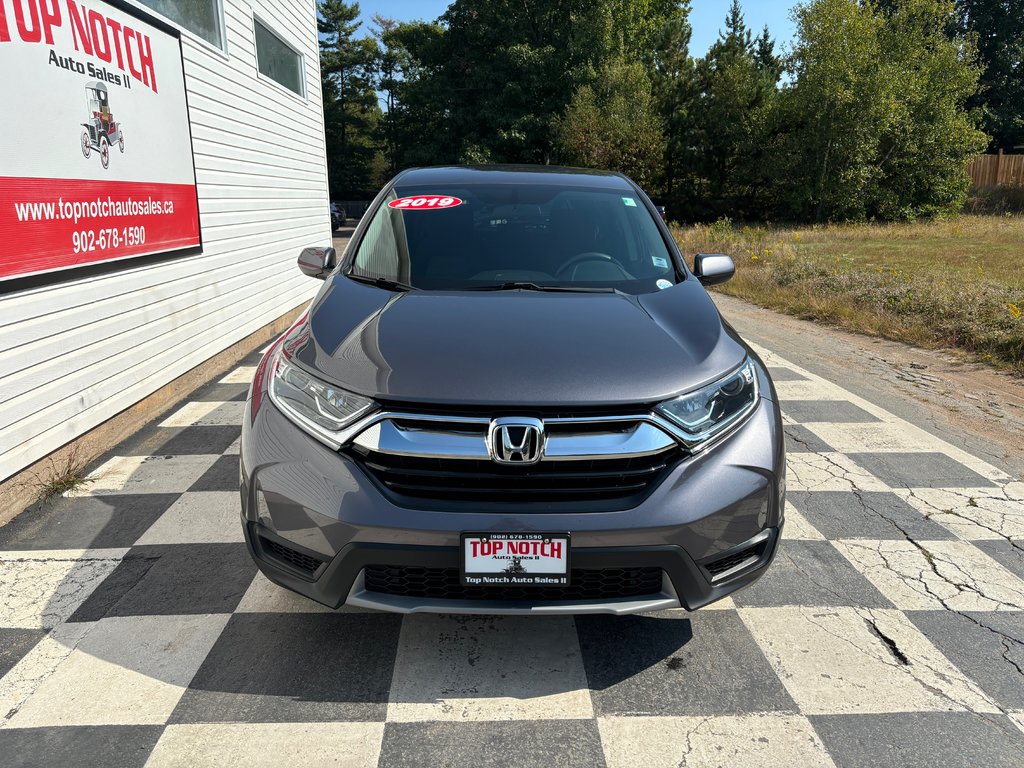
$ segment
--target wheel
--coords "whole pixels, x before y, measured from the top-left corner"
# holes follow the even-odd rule
[[[124,152],[124,138],[123,131],[119,131],[119,139],[118,143],[120,152],[123,154]]]
[[[92,148],[91,140],[87,130],[83,130],[81,137],[81,147],[83,155],[87,160],[90,157]]]
[[[110,149],[108,140],[105,136],[101,136],[99,141],[101,165],[106,170],[109,166],[109,153]]]

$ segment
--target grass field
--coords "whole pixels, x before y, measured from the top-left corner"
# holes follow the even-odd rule
[[[950,347],[968,351],[978,358],[1024,375],[1024,215],[1002,216],[964,216],[954,220],[909,224],[873,224],[802,227],[741,227],[724,220],[708,226],[673,227],[676,238],[687,257],[699,252],[724,252],[733,256],[737,264],[737,277],[717,290],[771,309],[857,331],[925,347]]]

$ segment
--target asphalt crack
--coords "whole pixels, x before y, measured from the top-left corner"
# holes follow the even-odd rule
[[[934,516],[952,516],[990,532],[1009,543],[1011,547],[1019,552],[1024,553],[1024,543],[1020,542],[1004,531],[992,526],[976,516],[970,516],[951,508],[941,508],[909,487],[905,489],[909,496],[930,509],[922,513],[929,521]],[[1001,518],[1005,525],[1009,513],[980,505],[979,501],[989,501],[999,503],[1008,503],[1021,505],[1021,514],[1024,515],[1024,499],[1016,498],[1009,496],[1005,487],[1001,487],[1002,496],[972,494],[968,494],[954,488],[941,490],[946,493],[966,500],[966,506],[982,510],[986,513]]]
[[[911,662],[899,647],[896,641],[887,635],[878,627],[877,622],[873,617],[872,619],[864,618],[865,622],[870,631],[887,647],[892,655],[898,663],[904,666],[909,666]]]
[[[902,539],[911,544],[920,554],[934,578],[953,587],[958,595],[968,592],[1001,606],[1021,610],[1021,605],[994,598],[986,593],[983,587],[957,563],[939,556],[918,540],[895,519],[868,502],[863,491],[851,478],[851,472],[827,454],[815,453],[825,464],[820,468],[834,478],[846,482],[862,510],[889,523]],[[886,569],[903,579],[916,583],[925,594],[937,602],[944,610],[964,618],[973,624],[996,635],[1003,649],[1001,657],[1013,673],[1024,678],[1024,668],[1009,655],[1016,646],[1024,647],[1024,641],[991,626],[976,615],[950,605],[950,599],[936,592],[922,570],[915,576],[896,566],[878,544],[873,548]],[[879,629],[876,621],[865,618],[870,630],[885,646],[897,664],[903,667],[911,666],[910,660],[894,641]],[[961,498],[990,499],[996,501],[1018,501],[1008,494],[1005,487],[1000,487],[1001,496],[994,495],[983,497],[960,493]],[[1010,542],[1015,549],[1021,550],[1021,546],[1002,531],[989,529]],[[954,578],[940,569],[940,565],[950,567],[959,578]],[[1005,714],[1009,711],[993,700],[992,704]],[[979,524],[976,520],[962,515],[970,523]],[[929,667],[931,673],[943,676],[940,672]],[[912,489],[906,488],[911,497],[915,495]],[[929,507],[938,508],[922,499]],[[928,514],[922,513],[925,518],[931,518]],[[921,685],[927,685],[918,678]]]

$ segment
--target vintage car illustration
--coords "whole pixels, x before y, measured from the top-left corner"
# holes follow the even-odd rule
[[[81,124],[84,129],[81,136],[81,146],[84,157],[89,158],[93,149],[98,150],[103,169],[107,169],[109,165],[110,147],[113,143],[117,143],[121,153],[124,153],[124,136],[120,123],[115,121],[110,110],[107,85],[94,80],[86,85],[88,120]]]

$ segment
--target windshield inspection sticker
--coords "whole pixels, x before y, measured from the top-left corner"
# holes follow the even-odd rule
[[[668,269],[668,262],[666,258],[654,256],[652,258],[652,262],[655,267],[663,269]]]
[[[624,197],[622,199],[624,203],[627,207],[637,207],[637,204],[634,198]]]
[[[420,195],[416,196],[399,198],[388,203],[388,208],[404,210],[439,210],[456,207],[461,205],[465,202],[457,197],[434,195]]]
[[[672,287],[673,283],[665,279],[661,279],[656,282],[657,287],[662,290]]]

